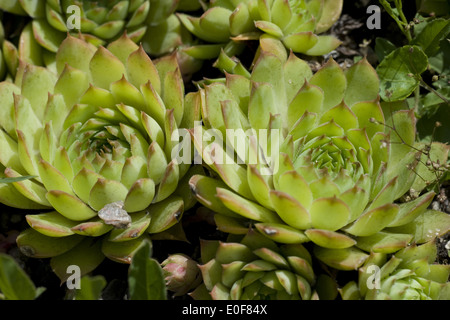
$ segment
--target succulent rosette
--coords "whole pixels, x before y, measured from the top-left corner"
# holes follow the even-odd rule
[[[166,282],[167,289],[173,292],[175,297],[184,295],[201,284],[201,277],[200,270],[197,265],[197,262],[185,254],[172,254],[161,263]]]
[[[437,249],[435,241],[430,241],[421,245],[412,245],[401,250],[394,255],[390,257],[382,253],[372,253],[363,266],[358,270],[359,274],[358,281],[351,281],[339,290],[341,297],[345,300],[450,300],[450,282],[448,282],[450,274],[450,266],[436,263],[437,253]]]
[[[54,62],[54,54],[68,33],[80,37],[96,46],[104,46],[120,37],[125,32],[134,43],[144,42],[144,49],[155,55],[168,53],[176,47],[182,40],[179,23],[173,21],[178,19],[173,15],[177,5],[177,1],[132,0],[101,0],[97,1],[59,0],[35,0],[31,1],[13,0],[0,1],[0,9],[18,15],[27,16],[32,19],[24,28],[21,35],[19,52],[21,56],[28,62],[37,65],[51,66]]]
[[[291,53],[288,57],[282,43],[272,39],[265,39],[261,44],[262,49],[249,77],[228,73],[225,80],[212,81],[201,89],[201,105],[203,125],[191,130],[196,149],[211,172],[209,176],[197,175],[190,179],[190,185],[198,200],[205,206],[216,212],[215,219],[219,230],[243,235],[252,223],[264,235],[279,243],[300,243],[311,241],[316,245],[314,253],[319,260],[336,269],[355,270],[369,257],[368,252],[394,253],[413,241],[419,243],[429,240],[426,230],[433,230],[433,236],[445,234],[450,228],[450,217],[444,213],[427,209],[434,196],[434,191],[426,192],[411,202],[394,203],[409,190],[417,176],[414,170],[422,154],[415,146],[415,118],[412,110],[401,110],[384,114],[378,97],[379,80],[374,70],[364,58],[345,71],[331,58],[314,76],[307,63]]]
[[[237,2],[225,0],[211,1],[208,8],[200,17],[196,17],[182,13],[177,14],[186,28],[205,43],[188,47],[185,51],[189,54],[200,59],[209,59],[216,58],[222,50],[230,57],[240,53],[243,49],[247,40],[257,40],[263,35],[269,35],[281,40],[284,45],[295,52],[313,56],[320,56],[330,52],[340,45],[340,41],[331,35],[316,35],[328,30],[337,20],[341,13],[343,1],[325,0],[276,0],[266,1],[250,0]]]
[[[195,200],[190,194],[187,182],[190,174],[190,163],[181,163],[171,154],[179,128],[190,127],[194,120],[195,111],[185,112],[184,86],[175,55],[168,56],[153,62],[144,51],[125,35],[106,47],[97,48],[82,40],[68,35],[56,53],[57,75],[42,67],[21,63],[14,82],[0,82],[1,124],[0,136],[2,177],[32,177],[9,184],[0,183],[0,201],[9,206],[25,209],[40,210],[40,214],[28,214],[26,218],[31,228],[22,232],[17,241],[21,250],[29,256],[41,258],[52,257],[52,266],[61,278],[66,277],[66,264],[78,264],[84,273],[91,270],[106,257],[116,261],[129,263],[133,254],[143,241],[153,234],[163,238],[164,233],[176,232],[179,239],[183,234],[178,223],[185,208],[192,206]]]
[[[201,263],[199,267],[202,273],[203,283],[190,294],[194,299],[201,300],[211,299],[216,300],[306,300],[317,299],[318,295],[314,288],[316,278],[312,266],[312,257],[302,244],[289,244],[279,245],[251,229],[245,236],[224,242],[216,240],[201,240]]]

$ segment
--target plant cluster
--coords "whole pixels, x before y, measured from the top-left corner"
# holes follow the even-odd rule
[[[376,38],[377,67],[370,64],[366,57],[356,57],[348,67],[332,54],[342,43],[332,27],[341,17],[344,1],[322,0],[216,0],[212,1],[172,0],[72,1],[68,0],[0,1],[0,188],[3,222],[16,217],[23,222],[16,235],[7,228],[0,236],[0,299],[45,299],[46,286],[37,287],[19,262],[37,259],[50,268],[59,281],[67,284],[64,300],[103,300],[109,284],[100,266],[126,267],[126,291],[120,298],[135,300],[364,300],[450,300],[450,266],[440,256],[450,230],[450,214],[442,207],[450,180],[448,125],[449,118],[448,61],[450,22],[445,2],[417,0],[417,14],[408,22],[400,0],[378,2],[406,38],[397,45],[385,38]],[[214,227],[212,232],[195,229],[195,225]],[[311,67],[314,60],[322,63],[317,70]],[[432,116],[441,117],[439,122],[429,124]]]

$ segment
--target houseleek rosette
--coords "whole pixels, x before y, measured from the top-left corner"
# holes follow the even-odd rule
[[[143,42],[145,50],[149,50],[153,54],[163,54],[169,52],[182,42],[179,23],[173,21],[178,19],[173,15],[177,5],[177,1],[132,0],[101,0],[97,1],[59,0],[34,0],[30,1],[12,0],[0,1],[0,9],[17,15],[28,16],[32,19],[22,31],[19,50],[23,60],[38,65],[44,65],[51,66],[54,59],[54,54],[68,33],[72,35],[81,37],[96,46],[105,45],[115,40],[125,33],[136,43]]]
[[[314,76],[307,64],[291,53],[287,58],[283,45],[273,39],[265,39],[261,44],[262,50],[249,77],[227,73],[225,81],[214,81],[201,89],[201,106],[204,125],[192,131],[195,147],[212,172],[210,176],[196,175],[190,181],[191,187],[200,203],[216,212],[215,221],[222,231],[240,234],[246,233],[250,222],[265,236],[281,243],[300,243],[312,240],[316,245],[314,253],[317,258],[332,267],[345,270],[357,269],[368,257],[368,252],[394,253],[412,241],[419,243],[429,240],[426,229],[441,235],[449,231],[450,223],[448,215],[427,209],[435,193],[427,192],[409,203],[393,203],[408,191],[417,177],[415,172],[421,153],[415,146],[415,118],[412,110],[401,110],[384,114],[378,96],[379,81],[374,69],[363,59],[345,71],[331,58]]]
[[[421,245],[412,245],[401,250],[394,255],[390,257],[382,253],[372,253],[363,266],[359,270],[358,282],[352,281],[339,290],[344,300],[450,300],[450,282],[448,282],[450,274],[450,265],[436,264],[437,250],[435,241],[430,241]]]
[[[340,45],[340,41],[331,35],[317,35],[328,30],[337,20],[341,13],[343,1],[327,0],[272,0],[268,1],[250,0],[237,2],[226,0],[222,1],[211,1],[206,11],[199,17],[181,13],[176,14],[187,29],[204,43],[189,47],[184,51],[196,58],[203,59],[217,58],[222,49],[229,57],[240,53],[243,49],[247,40],[258,40],[261,35],[269,35],[281,40],[284,45],[295,52],[313,56],[320,56],[330,52]]]
[[[180,254],[170,254],[161,264],[165,278],[167,290],[173,292],[173,297],[184,295],[193,289],[199,286],[202,280],[201,277],[200,270],[197,265],[197,262],[185,254],[178,253]]]
[[[279,245],[253,230],[249,230],[247,234],[239,240],[222,242],[217,240],[201,240],[201,262],[199,266],[203,277],[203,283],[190,294],[194,299],[201,300],[211,299],[216,300],[304,300],[317,299],[317,293],[313,287],[317,281],[312,266],[312,258],[309,252],[300,244],[289,244]]]
[[[41,210],[41,214],[29,214],[25,217],[31,227],[19,235],[17,242],[21,250],[29,256],[40,258],[52,257],[52,266],[62,279],[66,276],[66,266],[72,264],[79,265],[84,273],[90,271],[106,257],[116,261],[129,263],[133,254],[142,242],[152,234],[161,235],[174,229],[180,238],[182,231],[178,223],[184,210],[194,204],[187,185],[189,163],[180,163],[171,156],[172,148],[177,142],[172,134],[185,125],[189,127],[195,112],[184,113],[184,86],[175,56],[168,56],[153,63],[143,49],[124,36],[110,44],[107,48],[95,46],[69,35],[60,46],[56,55],[57,75],[42,67],[21,63],[14,82],[0,82],[1,123],[0,142],[2,151],[0,157],[3,176],[10,177],[33,176],[31,179],[0,185],[0,202],[17,208]],[[185,183],[178,183],[185,176]]]

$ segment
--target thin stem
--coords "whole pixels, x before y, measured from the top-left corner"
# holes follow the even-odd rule
[[[420,79],[420,85],[422,86],[439,97],[441,99],[447,104],[450,104],[450,101],[445,97],[433,88],[427,84],[427,83],[422,80],[424,79]]]
[[[405,142],[404,140],[398,132],[395,127],[395,125],[393,126],[391,126],[385,123],[376,121],[376,123],[380,124],[394,131],[400,140],[399,142],[393,142],[391,141],[388,143],[393,144],[403,144],[412,149],[419,152],[426,154],[426,153],[423,152],[423,150],[417,148]]]
[[[419,111],[420,95],[420,88],[421,87],[417,86],[414,92],[414,108],[415,112],[417,112]]]
[[[395,20],[399,28],[405,36],[407,39],[409,44],[412,40],[412,38],[411,34],[407,28],[409,24],[404,15],[402,9],[402,5],[401,0],[399,1],[396,0],[395,3],[397,10],[399,13],[401,20],[399,18],[394,12],[392,8],[389,3],[385,0],[379,0],[379,1],[385,9],[390,16]]]
[[[426,179],[425,179],[413,168],[411,169],[422,181],[427,182]]]
[[[407,38],[408,42],[411,43],[412,39],[411,33],[409,28],[406,28],[410,25],[409,24],[403,12],[402,7],[402,0],[395,0],[395,4],[400,17],[402,22],[403,22],[403,28],[404,32],[403,32]]]

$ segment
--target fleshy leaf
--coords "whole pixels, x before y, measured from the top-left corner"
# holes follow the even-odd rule
[[[368,63],[367,59],[364,58],[354,65],[348,69],[345,73],[347,80],[347,89],[345,95],[344,100],[347,105],[351,107],[354,103],[364,101],[375,100],[378,95],[378,90],[380,83],[378,76],[374,68]]]
[[[303,230],[309,228],[311,225],[311,219],[310,215],[306,209],[295,199],[287,193],[272,190],[270,193],[270,198],[275,210],[284,222],[293,227]]]
[[[393,204],[387,204],[367,212],[360,216],[353,224],[348,227],[343,228],[345,231],[353,235],[360,236],[369,236],[374,234],[378,232],[387,226],[395,217],[399,209],[397,205]]]
[[[48,237],[33,229],[29,228],[20,233],[16,241],[22,253],[29,257],[40,258],[47,258],[60,255],[68,251],[73,248],[85,238],[79,235],[74,235],[58,238],[56,242],[54,237]]]
[[[35,215],[27,215],[26,218],[29,225],[34,229],[41,233],[50,237],[61,237],[68,236],[74,234],[71,228],[77,224],[76,222],[68,219],[61,215],[55,211],[39,214]]]
[[[53,257],[50,262],[52,268],[63,284],[71,276],[71,272],[67,272],[69,266],[77,265],[79,268],[81,276],[85,275],[95,269],[105,258],[101,251],[101,242],[92,238],[84,237],[84,240],[72,249],[60,255]]]
[[[310,229],[305,231],[305,233],[310,240],[316,244],[322,247],[334,249],[342,249],[350,247],[356,244],[355,240],[341,233],[336,232],[327,230],[315,229]]]
[[[217,188],[217,196],[227,208],[249,219],[265,222],[280,222],[279,218],[277,217],[275,213],[267,209],[236,194],[231,191],[221,188]]]
[[[413,241],[419,244],[424,243],[437,237],[448,231],[450,227],[450,216],[442,212],[433,210],[426,210],[423,214],[418,216],[415,220],[405,225],[397,227],[394,227],[387,229],[391,232],[399,233],[410,234],[414,236]]]
[[[371,236],[365,237],[357,237],[356,240],[357,243],[356,246],[361,249],[368,252],[386,253],[387,254],[396,252],[400,249],[404,248],[409,244],[413,237],[412,235],[406,234],[399,234],[384,232],[379,232]]]
[[[360,267],[369,256],[369,255],[358,249],[354,247],[347,248],[343,249],[329,249],[316,246],[314,249],[315,256],[320,260],[329,266],[330,266],[339,270],[346,270],[344,271],[356,270]]]
[[[335,231],[342,227],[346,225],[349,219],[350,215],[350,210],[348,206],[341,200],[335,197],[333,198],[321,198],[314,201],[312,205],[310,210],[312,226],[318,229],[323,229],[333,231]]]
[[[301,243],[309,241],[308,237],[301,231],[297,229],[284,224],[272,223],[258,223],[254,225],[263,235],[275,241],[282,243],[294,244]]]

